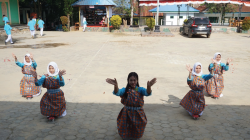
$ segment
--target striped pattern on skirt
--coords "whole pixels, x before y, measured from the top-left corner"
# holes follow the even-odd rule
[[[41,89],[40,86],[36,86],[35,83],[35,78],[31,75],[29,75],[25,74],[25,75],[20,82],[20,93],[22,96],[37,95],[39,92],[40,94]]]
[[[123,97],[121,97],[121,103],[125,106],[120,112],[117,119],[117,124],[119,135],[123,138],[140,138],[143,136],[147,122],[147,119],[143,108],[144,102],[143,96],[137,91],[129,89],[128,95],[127,98]]]

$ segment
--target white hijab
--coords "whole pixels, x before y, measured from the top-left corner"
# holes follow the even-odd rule
[[[24,64],[27,65],[31,65],[32,63],[32,61],[30,57],[30,54],[26,54],[24,58]],[[30,60],[30,62],[28,64],[25,59],[26,56],[28,56]]]
[[[218,52],[214,54],[214,58],[212,59],[216,60],[217,56],[222,54]],[[217,64],[220,64],[221,63],[221,59],[220,61],[217,61]]]
[[[83,23],[87,20],[85,19],[87,18],[83,17]]]
[[[48,64],[47,71],[49,75],[50,76],[54,76],[58,75],[59,71],[59,69],[56,63],[55,62],[51,62]],[[53,74],[52,75],[49,71],[49,66],[53,66],[55,70],[55,73]]]
[[[201,63],[197,62],[196,62],[193,67],[192,74],[197,76],[201,76],[203,74],[202,71],[202,67]],[[200,73],[196,73],[195,70],[197,66],[200,66],[201,68],[201,72]]]

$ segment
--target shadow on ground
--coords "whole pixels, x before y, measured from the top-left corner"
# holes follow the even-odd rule
[[[89,140],[96,139],[117,140],[121,139],[117,131],[116,121],[118,114],[123,106],[122,104],[85,103],[75,103],[67,102],[67,114],[64,118],[56,119],[55,122],[48,122],[45,116],[40,115],[40,103],[36,102],[10,102],[0,101],[0,140],[4,140],[8,139],[13,140],[20,140],[24,139],[33,140],[54,139],[58,140],[69,139],[84,139]],[[162,100],[158,102],[163,104],[145,104],[144,108],[148,121],[142,140],[181,139],[233,139],[237,140],[244,139],[250,139],[250,124],[249,120],[250,112],[250,106],[218,105],[210,105],[206,106],[203,116],[198,120],[193,120],[183,108],[179,105],[180,99],[172,95],[169,95],[169,100]]]

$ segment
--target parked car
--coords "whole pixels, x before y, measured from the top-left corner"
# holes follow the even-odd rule
[[[186,34],[190,38],[194,35],[206,35],[208,39],[209,37],[210,39],[212,28],[212,26],[210,22],[209,18],[203,17],[194,17],[189,19],[184,23],[183,28],[184,29],[180,30],[182,34]]]

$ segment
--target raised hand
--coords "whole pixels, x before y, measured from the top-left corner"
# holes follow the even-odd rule
[[[60,78],[61,76],[66,74],[66,70],[60,70],[59,73]]]
[[[211,58],[212,63],[216,64],[217,62],[215,59]]]
[[[191,69],[190,64],[186,64],[186,68],[191,74],[192,71],[192,67]]]
[[[107,77],[106,82],[115,86],[119,85],[118,84],[116,78],[112,79],[108,78]]]
[[[228,65],[231,61],[232,63],[232,59],[230,58],[227,59],[227,63]]]
[[[154,77],[152,80],[147,82],[147,87],[150,87],[154,85],[157,81],[156,77],[155,79]]]
[[[33,60],[33,54],[31,52],[30,55],[31,60]]]
[[[16,59],[16,55],[13,53],[12,52],[12,56],[15,60]]]
[[[36,79],[37,79],[37,72],[32,70],[31,71],[31,75]]]

